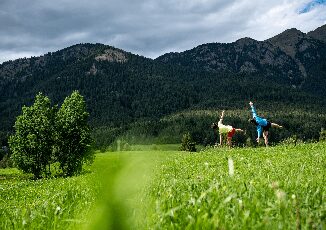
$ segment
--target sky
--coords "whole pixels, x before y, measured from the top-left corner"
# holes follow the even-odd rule
[[[0,0],[0,63],[19,58],[43,55],[48,52],[53,52],[80,43],[100,43],[113,46],[129,52],[151,58],[155,58],[165,53],[186,51],[202,44],[214,42],[225,43],[233,42],[244,37],[249,37],[261,41],[277,35],[287,29],[296,28],[306,33],[326,24],[326,0],[188,0],[74,0]]]

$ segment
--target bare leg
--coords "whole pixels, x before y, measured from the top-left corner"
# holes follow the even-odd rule
[[[268,147],[268,131],[264,131],[263,134],[264,139],[266,147]]]
[[[222,145],[222,134],[220,134],[220,145]]]
[[[232,146],[232,137],[227,137],[227,143],[231,149]]]
[[[282,128],[284,128],[282,126],[275,123],[271,123],[271,127]]]

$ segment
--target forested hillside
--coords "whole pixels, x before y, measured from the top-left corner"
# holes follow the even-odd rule
[[[98,147],[109,145],[120,137],[128,142],[179,142],[184,132],[190,132],[197,143],[210,144],[213,140],[210,124],[218,119],[219,112],[223,109],[227,110],[226,122],[249,130],[247,135],[237,138],[244,144],[249,137],[253,138],[254,130],[247,121],[250,115],[248,104],[250,99],[257,103],[258,112],[283,124],[287,129],[275,133],[271,140],[277,142],[285,138],[296,135],[302,139],[317,139],[321,128],[326,126],[325,108],[326,72],[326,43],[321,39],[325,29],[318,29],[318,36],[312,36],[291,30],[269,40],[261,42],[246,38],[229,44],[212,43],[199,46],[189,51],[164,55],[154,60],[129,53],[113,47],[101,44],[78,44],[56,52],[46,54],[40,57],[35,57],[6,62],[0,65],[0,127],[3,145],[7,134],[12,131],[15,118],[21,111],[22,106],[31,104],[36,94],[41,91],[55,103],[59,103],[74,90],[79,90],[86,100],[95,139]],[[297,35],[292,45],[287,41],[282,43],[283,39]]]

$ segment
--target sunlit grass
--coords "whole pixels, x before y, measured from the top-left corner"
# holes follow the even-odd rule
[[[268,229],[325,228],[326,208],[325,176],[326,172],[326,143],[281,146],[266,148],[245,148],[239,149],[217,148],[209,148],[202,152],[190,153],[168,150],[158,150],[146,149],[130,151],[97,154],[94,164],[86,169],[85,173],[77,177],[44,179],[33,181],[15,169],[0,169],[0,229],[150,229],[154,228],[165,229]]]
[[[139,145],[131,145],[130,147],[132,151],[154,151],[158,150],[159,151],[177,151],[179,149],[180,145],[181,144],[157,144],[147,145],[143,145],[137,144]]]
[[[212,149],[202,154],[188,155],[187,154],[169,158],[161,167],[161,171],[155,179],[150,197],[154,198],[157,205],[156,213],[153,223],[163,228],[174,226],[180,229],[202,227],[210,229],[219,228],[256,228],[273,229],[278,228],[289,229],[294,228],[297,224],[306,228],[313,227],[322,228],[325,224],[325,213],[326,209],[325,200],[325,167],[326,163],[325,146],[317,145],[303,145],[295,147],[258,148],[254,149]],[[228,161],[232,157],[234,164],[234,174],[229,176]]]

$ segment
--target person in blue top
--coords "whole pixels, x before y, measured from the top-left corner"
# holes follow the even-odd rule
[[[253,118],[249,120],[251,123],[255,124],[257,128],[257,132],[258,136],[256,140],[259,144],[260,138],[263,135],[266,147],[268,146],[268,133],[270,128],[273,127],[282,128],[282,126],[275,123],[272,123],[266,119],[258,116],[254,107],[253,103],[250,100],[249,104],[251,108],[251,113],[252,111]]]

